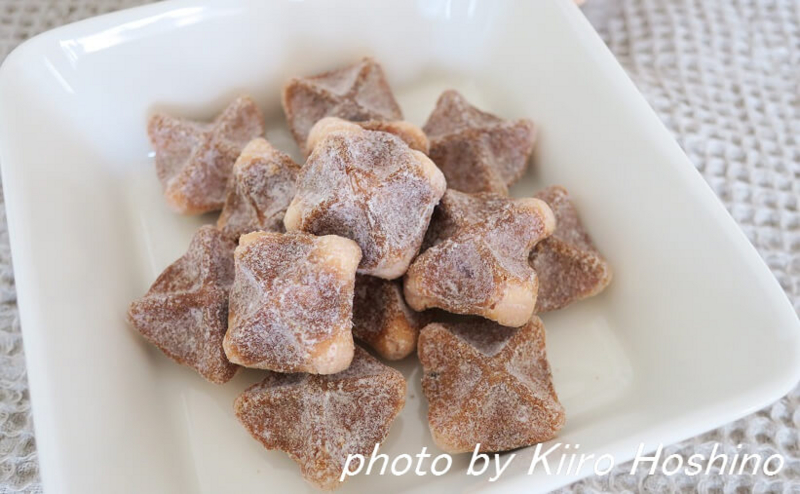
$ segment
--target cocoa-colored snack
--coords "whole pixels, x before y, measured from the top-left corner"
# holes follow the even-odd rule
[[[262,138],[257,138],[250,142],[244,149],[236,161],[229,181],[226,201],[216,226],[231,239],[236,240],[244,234],[259,230],[280,232],[284,230],[283,219],[285,212],[295,193],[295,183],[300,167],[287,155],[274,148],[269,142]]]
[[[413,353],[416,348],[417,339],[422,323],[421,315],[410,309],[403,299],[401,283],[397,280],[387,280],[359,274],[356,279],[353,309],[353,335],[376,351],[380,356],[388,360],[399,360]]]
[[[572,303],[599,294],[612,280],[612,271],[610,266],[597,249],[582,224],[565,188],[558,186],[551,186],[536,194],[536,197],[548,203],[557,219],[557,226],[552,236],[539,243],[531,252],[530,263],[539,277],[539,288],[535,311],[539,313],[562,308]]]
[[[235,252],[235,277],[230,296],[229,328],[224,340],[224,349],[230,361],[243,366],[283,372],[306,372],[320,374],[331,374],[347,369],[353,355],[352,308],[355,274],[361,255],[357,243],[334,235],[319,237],[302,233],[253,232],[241,236]]]
[[[228,240],[212,226],[203,226],[196,232],[186,253],[161,273],[144,297],[132,303],[129,308],[128,318],[133,327],[149,341],[178,363],[191,367],[210,382],[221,384],[230,380],[236,372],[237,366],[229,362],[224,352],[222,343],[228,324],[228,295],[234,276],[233,252],[236,245]]]
[[[310,130],[316,122],[329,115],[352,121],[389,120],[402,120],[402,112],[394,97],[386,79],[382,67],[374,60],[367,57],[354,64],[310,77],[297,77],[292,79],[284,86],[282,100],[289,127],[297,143],[303,150]]]
[[[321,139],[331,133],[340,130],[348,130],[350,124],[355,124],[366,130],[379,131],[386,132],[395,135],[405,142],[410,148],[426,154],[429,152],[429,142],[427,137],[423,131],[418,127],[406,121],[384,121],[374,120],[359,122],[351,122],[335,117],[325,117],[319,121],[314,125],[309,133],[306,145],[306,150],[310,153]]]
[[[428,154],[430,146],[429,140],[422,129],[406,121],[399,120],[395,121],[386,121],[370,120],[372,121],[358,122],[358,125],[367,130],[371,130],[387,132],[395,135],[402,139],[412,149]]]
[[[419,311],[434,307],[458,314],[480,315],[506,326],[516,327],[526,323],[533,313],[538,286],[537,275],[528,263],[529,253],[536,244],[551,234],[555,228],[555,217],[545,202],[535,198],[513,199],[493,193],[467,194],[448,189],[434,215],[426,240],[427,249],[417,257],[408,270],[404,282],[405,299],[412,309]]]
[[[407,385],[401,373],[381,363],[357,346],[350,368],[339,373],[326,376],[303,374],[287,374],[269,373],[263,381],[250,387],[236,399],[234,406],[236,416],[249,433],[266,448],[283,450],[299,465],[304,478],[315,487],[331,491],[342,484],[339,480],[349,454],[369,455],[377,443],[384,441],[394,420],[404,405]],[[354,470],[360,465],[358,460],[350,462],[349,469]]]
[[[341,120],[326,119],[318,124],[330,132],[311,130],[317,144],[301,171],[297,183],[297,193],[286,212],[284,223],[287,231],[303,231],[319,235],[333,234],[352,239],[361,247],[363,255],[358,272],[386,279],[394,279],[403,275],[420,247],[434,209],[446,188],[444,176],[424,153],[410,149],[402,139],[386,132],[366,130],[355,124]]]
[[[544,325],[535,315],[530,322],[519,328],[508,328],[484,319],[475,317],[454,318],[451,322],[430,324],[423,328],[419,337],[418,354],[423,367],[422,388],[429,403],[428,422],[434,441],[440,448],[449,453],[472,452],[479,442],[481,452],[505,451],[553,439],[565,423],[565,415],[552,383],[550,367],[546,358]]]
[[[185,214],[198,214],[221,209],[225,202],[227,182],[235,161],[247,143],[264,133],[263,116],[254,101],[243,95],[229,105],[212,123],[201,123],[178,118],[159,112],[149,119],[148,133],[156,154],[155,159],[157,174],[162,184],[167,203],[177,212]]]
[[[509,121],[475,108],[464,97],[454,90],[446,90],[439,98],[434,110],[423,128],[430,141],[430,157],[442,170],[447,180],[449,188],[469,193],[482,192],[492,192],[507,195],[509,186],[522,177],[528,166],[535,142],[535,127],[532,121],[523,119]]]

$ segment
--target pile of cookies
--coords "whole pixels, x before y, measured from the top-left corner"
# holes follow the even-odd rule
[[[267,370],[263,381],[245,390],[234,402],[235,414],[246,429],[267,448],[283,450],[298,463],[305,479],[322,489],[336,488],[348,454],[368,455],[385,437],[405,402],[406,383],[402,375],[358,345],[362,345],[384,360],[399,360],[417,352],[424,371],[422,386],[429,405],[429,425],[435,443],[446,452],[500,451],[518,448],[553,438],[566,419],[554,389],[545,352],[545,330],[538,315],[601,292],[612,278],[610,269],[583,228],[565,189],[552,186],[529,198],[511,199],[507,189],[526,172],[535,141],[535,128],[531,120],[505,120],[475,108],[455,90],[444,91],[423,129],[404,121],[381,66],[368,57],[351,66],[289,81],[283,90],[283,105],[291,132],[307,159],[300,165],[265,140],[263,116],[251,98],[239,97],[211,123],[194,122],[159,113],[151,118],[147,129],[156,153],[156,168],[168,205],[181,214],[221,211],[217,223],[198,229],[185,254],[166,269],[143,297],[130,305],[128,316],[134,328],[171,358],[196,370],[204,378],[219,385],[230,380],[240,366]]]

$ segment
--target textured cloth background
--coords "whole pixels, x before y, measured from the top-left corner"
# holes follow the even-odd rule
[[[608,45],[760,252],[790,298],[796,310],[800,309],[800,101],[800,0],[589,0],[583,9]],[[707,454],[714,442],[721,442],[726,453],[757,452],[767,455],[778,452],[786,456],[786,466],[777,477],[721,476],[646,476],[643,468],[636,477],[627,474],[631,466],[620,466],[609,476],[587,479],[571,486],[564,492],[800,492],[800,389],[760,412],[711,432],[668,448],[663,456],[676,452],[688,456],[697,452]],[[38,470],[8,242],[4,205],[0,202],[0,419],[0,492],[39,492]],[[0,58],[25,39],[60,24],[143,3],[147,0],[0,0]]]

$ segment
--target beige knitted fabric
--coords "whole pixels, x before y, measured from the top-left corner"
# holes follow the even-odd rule
[[[754,244],[790,298],[796,310],[800,311],[800,102],[800,0],[589,0],[583,10],[641,91]],[[777,452],[785,456],[787,464],[777,476],[698,475],[694,477],[651,475],[642,467],[636,476],[629,475],[631,464],[619,466],[609,476],[589,478],[570,486],[570,492],[699,492],[703,493],[800,492],[800,388],[760,412],[716,430],[666,449],[663,456],[678,452],[687,457],[697,452],[708,455],[715,442],[721,443],[720,452],[761,452],[765,457]]]
[[[800,309],[800,100],[800,0],[588,0],[584,11],[642,92],[766,260],[798,311]],[[800,492],[800,391],[796,391],[766,409],[717,430],[668,448],[663,455],[707,453],[716,441],[728,452],[743,452],[780,453],[786,456],[786,466],[776,478],[735,476],[647,476],[643,468],[636,477],[628,475],[629,465],[617,467],[609,476],[586,479],[569,487],[564,492]],[[40,492],[36,451],[33,435],[4,210],[0,212],[0,492]],[[46,29],[94,15],[146,2],[141,0],[0,0],[0,57],[4,57],[19,42]]]

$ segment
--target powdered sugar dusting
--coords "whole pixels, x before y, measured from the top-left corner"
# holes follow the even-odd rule
[[[531,253],[529,261],[539,277],[539,292],[536,304],[536,312],[542,312],[562,308],[574,302],[600,293],[611,282],[612,274],[610,266],[598,251],[582,224],[566,190],[562,187],[552,186],[535,195],[549,204],[557,220],[557,228],[552,236],[539,244]]]
[[[527,168],[535,141],[535,126],[529,119],[506,121],[472,106],[464,97],[454,90],[446,90],[440,97],[424,128],[430,140],[430,158],[442,169],[450,188],[466,192],[494,192],[507,195],[509,186],[521,178]]]
[[[197,214],[221,209],[225,201],[226,187],[233,165],[244,146],[252,139],[264,133],[263,117],[256,104],[248,97],[244,96],[236,99],[210,124],[191,122],[160,113],[153,115],[148,124],[148,133],[156,154],[156,170],[163,187],[166,200],[176,211],[186,214]]]
[[[235,245],[210,226],[203,226],[195,235],[185,255],[167,268],[157,279],[143,298],[131,304],[128,315],[130,322],[147,339],[176,361],[191,367],[211,382],[224,383],[231,379],[238,368],[229,362],[223,350],[222,342],[227,328],[228,310],[228,293],[234,277],[233,252]]]
[[[411,150],[400,138],[385,132],[363,130],[357,127],[351,131],[333,131],[317,145],[301,171],[297,184],[297,193],[287,213],[296,223],[286,225],[288,230],[297,229],[316,234],[336,234],[356,241],[362,250],[363,255],[359,273],[391,279],[401,276],[419,249],[434,208],[444,192],[444,180],[439,171],[421,153]]]
[[[245,366],[269,369],[281,372],[313,372],[328,373],[340,371],[349,364],[353,349],[351,330],[352,306],[356,264],[359,259],[358,246],[344,238],[321,237],[300,233],[287,234],[259,232],[243,236],[235,253],[236,275],[231,292],[229,330],[225,338],[225,350],[231,360]],[[333,245],[337,250],[329,252]]]
[[[352,363],[347,370],[334,375],[286,374],[270,373],[262,382],[248,388],[235,402],[235,414],[246,429],[267,448],[285,451],[299,465],[303,475],[311,484],[323,489],[336,488],[348,454],[369,455],[376,444],[384,440],[393,421],[405,403],[406,383],[400,372],[383,365],[361,348],[356,347]]]
[[[550,440],[564,424],[565,416],[552,384],[550,368],[546,359],[544,327],[539,319],[534,317],[529,323],[518,329],[506,328],[479,318],[457,318],[445,323],[434,323],[424,327],[420,335],[418,353],[424,370],[423,390],[429,402],[428,420],[434,440],[439,447],[450,453],[473,451],[476,444],[481,443],[480,451],[504,451]]]
[[[257,138],[249,143],[244,149],[234,165],[232,176],[228,184],[227,198],[217,225],[226,235],[235,240],[241,235],[259,230],[276,231],[283,231],[283,219],[285,212],[295,193],[295,183],[300,167],[287,155],[274,148],[264,138]]]
[[[431,224],[426,242],[429,247],[410,266],[405,279],[405,296],[410,306],[416,310],[437,307],[454,313],[480,315],[511,326],[523,324],[531,315],[527,307],[520,309],[519,314],[500,309],[513,299],[529,297],[532,312],[538,284],[536,274],[527,262],[530,251],[537,243],[551,234],[548,217],[553,215],[544,203],[529,199],[510,199],[493,193],[466,194],[449,189],[444,196]]]
[[[396,135],[400,138],[412,149],[428,154],[430,145],[426,134],[419,128],[405,121],[393,121],[372,120],[357,123],[362,127],[367,130],[381,131]]]
[[[333,116],[352,121],[387,120],[402,120],[402,112],[393,95],[380,65],[372,58],[364,58],[355,64],[314,76],[302,78],[294,78],[287,83],[283,92],[283,105],[291,132],[301,149],[305,147],[309,132],[315,123],[326,116]]]

